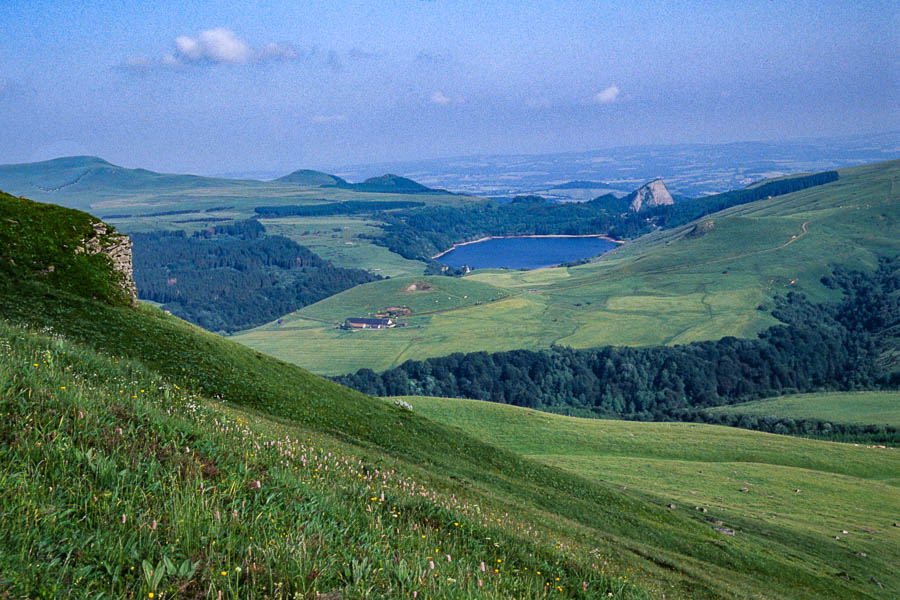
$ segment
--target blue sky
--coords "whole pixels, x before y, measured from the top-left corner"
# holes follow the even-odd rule
[[[791,139],[900,129],[900,6],[894,1],[741,2],[501,1],[396,0],[391,2],[274,1],[261,8],[250,2],[0,0],[0,163],[33,161],[69,154],[95,154],[121,165],[180,172],[275,171],[480,153],[536,153],[584,150],[622,145]]]

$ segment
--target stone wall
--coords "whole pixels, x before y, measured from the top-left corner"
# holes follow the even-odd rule
[[[106,255],[111,261],[113,268],[124,277],[120,284],[123,290],[131,300],[132,305],[137,305],[137,291],[133,276],[132,249],[132,242],[127,235],[110,231],[107,225],[101,222],[94,222],[93,227],[93,235],[82,241],[82,245],[76,248],[76,254],[81,253],[96,254],[101,253]]]

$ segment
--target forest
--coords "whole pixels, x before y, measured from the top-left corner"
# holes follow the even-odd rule
[[[374,242],[408,259],[430,261],[431,257],[449,248],[456,243],[488,236],[565,234],[570,235],[604,234],[617,239],[631,239],[657,229],[673,228],[729,207],[798,191],[837,180],[838,172],[831,171],[810,175],[777,180],[760,185],[665,206],[653,207],[637,213],[628,211],[628,202],[608,194],[583,203],[554,203],[537,196],[519,197],[506,204],[489,203],[462,207],[437,206],[379,214],[379,219],[385,222],[384,233],[371,238]]]
[[[133,234],[134,275],[140,298],[160,303],[172,313],[212,331],[231,332],[256,326],[357,285],[381,278],[364,270],[336,267],[306,248],[285,237],[267,235],[259,221],[249,220],[214,227],[188,236],[182,231],[161,231]]]
[[[557,346],[541,351],[519,350],[495,353],[476,352],[408,362],[379,374],[367,369],[335,378],[338,382],[366,393],[383,396],[416,395],[472,398],[570,414],[616,417],[637,420],[698,420],[701,409],[785,394],[830,390],[851,390],[900,387],[900,374],[884,367],[878,360],[883,351],[897,347],[897,325],[900,320],[900,259],[884,260],[874,274],[837,270],[822,282],[845,292],[840,304],[815,304],[799,293],[774,298],[773,315],[783,323],[763,331],[756,339],[727,338],[676,346],[632,347],[608,347],[580,350]]]

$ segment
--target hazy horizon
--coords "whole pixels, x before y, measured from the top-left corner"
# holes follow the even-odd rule
[[[0,41],[0,163],[32,162],[67,155],[95,155],[122,166],[183,173],[212,174],[244,172],[286,173],[298,168],[334,169],[352,165],[500,154],[535,155],[633,146],[800,140],[900,130],[900,68],[895,51],[900,43],[900,8],[891,2],[686,3],[640,6],[568,1],[548,6],[486,2],[475,6],[442,0],[405,2],[390,7],[362,1],[340,4],[275,2],[262,9],[231,1],[215,6],[188,6],[172,1],[148,4],[126,1],[115,7],[38,0],[25,6],[0,5],[4,34]]]

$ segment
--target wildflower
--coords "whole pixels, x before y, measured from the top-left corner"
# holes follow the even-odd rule
[[[446,557],[448,562],[452,562],[451,557],[451,555],[447,554]]]
[[[153,592],[149,592],[147,597],[151,599],[155,597],[154,593]]]
[[[483,572],[485,572],[485,563],[482,561],[481,560],[480,566],[480,570]]]
[[[431,561],[429,561],[429,566],[430,570],[434,570],[435,566],[433,560]]]
[[[155,519],[152,521],[151,530],[156,530],[157,528],[157,522]]]
[[[122,524],[125,524],[126,522],[126,514],[123,513],[121,518]]]
[[[223,576],[227,576],[227,571],[221,571],[221,575]]]

